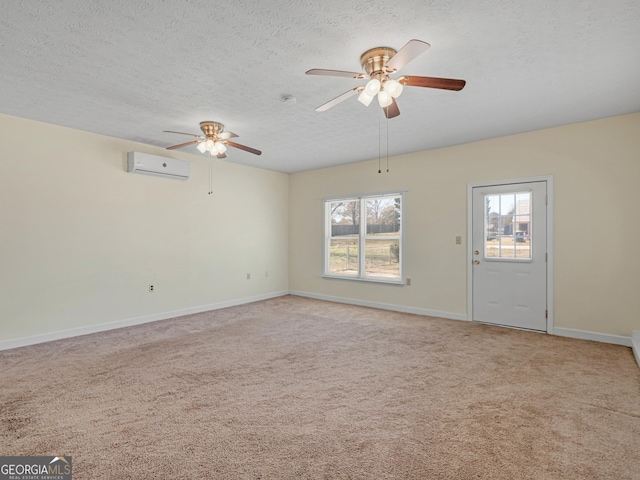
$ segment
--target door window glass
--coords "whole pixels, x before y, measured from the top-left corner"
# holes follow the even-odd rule
[[[485,257],[497,259],[531,259],[532,232],[531,227],[532,214],[531,207],[532,196],[531,192],[516,192],[504,194],[485,195],[486,214],[485,219]]]

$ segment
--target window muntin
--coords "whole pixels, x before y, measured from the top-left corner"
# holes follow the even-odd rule
[[[531,260],[532,248],[532,233],[531,228],[532,212],[531,208],[532,202],[532,192],[515,192],[514,193],[485,195],[486,214],[485,219],[485,259]]]
[[[330,200],[325,201],[326,238],[325,247],[325,276],[397,283],[402,283],[402,229],[401,214],[403,202],[403,194],[385,194]]]

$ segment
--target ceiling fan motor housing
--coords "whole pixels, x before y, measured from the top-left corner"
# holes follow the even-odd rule
[[[393,72],[387,72],[384,68],[388,61],[397,53],[395,49],[388,47],[376,47],[363,53],[360,60],[362,68],[365,70],[370,77]]]
[[[215,137],[221,133],[224,129],[224,125],[220,123],[216,122],[209,121],[205,121],[200,123],[200,127],[203,132],[207,138]]]

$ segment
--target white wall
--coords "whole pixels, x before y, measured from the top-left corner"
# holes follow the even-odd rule
[[[214,195],[208,195],[209,158],[139,144],[0,114],[0,343],[37,337],[165,313],[285,292],[288,287],[288,175],[233,164],[231,154],[228,161],[214,160]],[[126,173],[126,153],[134,150],[191,161],[192,179],[183,181]],[[147,292],[152,282],[156,292]]]
[[[455,318],[467,318],[467,247],[455,244],[456,235],[467,240],[467,183],[552,174],[555,184],[554,241],[555,263],[555,327],[630,337],[632,330],[640,330],[640,185],[640,113],[622,116],[390,158],[390,173],[377,174],[378,160],[291,175],[290,185],[290,290],[321,296],[347,298],[358,301],[387,304],[442,313]],[[327,196],[395,190],[408,189],[404,210],[406,275],[412,278],[411,288],[322,278],[323,239],[322,198]]]

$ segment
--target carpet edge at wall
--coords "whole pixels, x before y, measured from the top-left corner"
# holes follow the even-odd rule
[[[161,312],[143,316],[70,329],[63,330],[39,335],[25,337],[4,341],[0,341],[0,351],[79,336],[127,327],[193,314],[241,305],[283,296],[288,294],[288,291],[278,291],[266,294],[199,306],[165,312]]]

